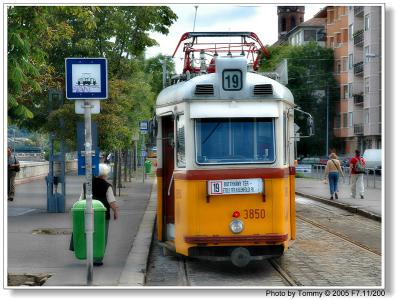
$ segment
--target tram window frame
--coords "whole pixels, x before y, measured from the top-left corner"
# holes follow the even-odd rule
[[[183,113],[181,114],[177,114],[175,120],[176,124],[175,129],[176,127],[176,166],[179,168],[185,168],[186,166],[186,161],[185,140],[185,122],[184,115]],[[184,142],[180,143],[180,135],[179,131],[180,127],[179,128],[180,121],[182,125],[181,129],[183,130],[183,141]]]
[[[286,113],[284,111],[283,116],[283,153],[284,157],[283,161],[285,166],[288,162],[288,143],[287,139],[288,135],[287,133],[288,125],[288,118]]]
[[[195,160],[196,164],[201,165],[232,165],[257,164],[275,164],[277,156],[276,147],[276,142],[275,123],[277,119],[272,117],[266,118],[228,118],[211,118],[195,119],[194,125],[195,155]],[[233,141],[234,130],[231,126],[231,120],[237,121],[240,120],[253,120],[252,124],[253,128],[253,137],[252,141],[253,145],[252,150],[254,156],[258,156],[258,153],[256,153],[258,145],[257,142],[257,134],[260,130],[259,126],[256,125],[267,120],[271,125],[270,131],[271,137],[268,142],[272,144],[271,150],[271,159],[265,160],[255,160],[253,157],[253,160],[235,161],[215,161],[215,158],[210,162],[199,161],[199,157],[201,156],[201,150],[198,146],[199,142],[198,140],[199,134],[198,130],[200,125],[199,126],[199,122],[204,121],[216,120],[221,120],[219,124],[225,120],[228,127],[228,143],[226,144],[229,149],[229,153],[232,153],[232,149],[236,147],[235,146],[232,141]],[[200,156],[198,155],[200,152]],[[268,154],[268,158],[270,155]]]

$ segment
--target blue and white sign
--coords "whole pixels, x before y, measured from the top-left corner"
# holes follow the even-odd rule
[[[148,132],[148,121],[140,121],[139,125],[140,131],[143,134],[147,134]]]
[[[71,100],[78,99],[107,99],[108,95],[107,58],[65,58],[66,78],[66,98]]]

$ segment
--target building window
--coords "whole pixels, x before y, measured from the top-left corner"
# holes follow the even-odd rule
[[[369,110],[368,108],[364,110],[364,123],[365,125],[369,124]]]
[[[348,127],[353,127],[353,112],[349,112],[348,115]]]
[[[369,82],[369,77],[366,77],[364,81],[364,89],[365,95],[369,94],[370,89]]]
[[[326,23],[331,24],[333,23],[333,16],[334,12],[331,10],[332,11],[328,11],[328,16],[327,14],[328,20],[328,22]]]
[[[292,16],[291,19],[291,25],[290,29],[294,29],[292,28],[296,27],[296,22],[295,17]]]
[[[343,57],[342,60],[342,67],[343,65],[342,70],[342,72],[346,72],[347,71],[348,61],[348,57]]]
[[[304,41],[306,42],[311,41],[315,41],[316,39],[316,30],[304,30]]]
[[[349,98],[353,97],[353,84],[351,83],[348,84]]]
[[[342,118],[343,116],[343,124],[342,122],[343,126],[344,127],[348,127],[348,117],[347,113],[343,113]]]
[[[340,113],[338,116],[337,114],[334,118],[334,128],[338,128],[342,127],[340,125]]]
[[[343,29],[342,31],[342,35],[343,39],[342,40],[343,42],[347,42],[348,40],[348,29]]]
[[[370,46],[366,46],[365,48],[364,46],[364,63],[366,63],[370,62],[369,53],[370,55]]]
[[[318,42],[319,41],[325,41],[326,39],[326,33],[324,29],[319,29],[317,32],[316,37]]]
[[[348,33],[348,37],[349,41],[353,40],[353,24],[350,24],[349,27]]]
[[[351,54],[353,53],[349,54],[348,61],[349,65],[349,69],[350,71],[353,67],[353,54]]]
[[[336,62],[336,73],[339,74],[340,74],[341,70],[341,64],[340,60]]]
[[[334,47],[334,37],[330,37],[329,40],[329,47],[332,48]]]
[[[343,85],[343,92],[342,99],[348,99],[349,95],[348,85],[346,84],[347,85]]]
[[[369,30],[370,26],[370,15],[365,15],[364,22],[364,30],[367,31]]]
[[[285,18],[281,18],[281,31],[284,32],[286,31],[286,19]]]

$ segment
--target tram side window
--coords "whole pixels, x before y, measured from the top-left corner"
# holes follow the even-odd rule
[[[196,120],[196,162],[199,164],[224,164],[247,163],[272,163],[275,159],[275,147],[274,122],[272,118],[212,118],[208,119],[200,119]]]
[[[185,148],[185,142],[184,121],[184,115],[182,114],[177,116],[176,123],[176,131],[177,129],[176,136],[176,153],[177,167],[186,167]]]

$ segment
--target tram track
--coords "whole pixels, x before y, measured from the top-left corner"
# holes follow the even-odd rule
[[[295,280],[288,272],[284,270],[276,260],[276,259],[273,258],[268,260],[271,265],[278,273],[287,284],[289,286],[301,286],[302,284]]]
[[[178,256],[178,279],[179,285],[184,286],[191,286],[189,278],[187,271],[187,265],[186,260],[184,257],[180,256],[179,258]]]
[[[308,218],[297,213],[296,217],[301,220],[316,227],[325,231],[350,243],[370,252],[375,254],[379,256],[382,256],[381,251],[378,251],[369,247],[364,244],[353,239],[348,236],[330,228],[314,220]]]

